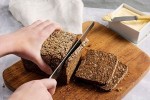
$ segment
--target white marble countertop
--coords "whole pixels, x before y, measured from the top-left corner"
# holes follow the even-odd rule
[[[15,20],[12,16],[8,10],[8,0],[3,0],[3,3],[0,2],[0,35],[8,33],[16,30],[23,26]],[[125,100],[148,100],[150,97],[150,84],[149,86],[150,80],[150,72],[148,72],[144,78],[122,99]],[[10,55],[0,58],[0,100],[7,100],[7,99],[12,92],[10,90],[3,86],[4,82],[3,81],[2,74],[3,70],[7,68],[9,66],[13,64],[19,60],[20,60],[20,58],[16,56],[12,55]],[[89,8],[84,8],[84,22],[86,21],[93,20],[98,22],[104,25],[107,25],[107,23],[101,20],[101,17],[106,14],[112,11],[113,10],[107,9]],[[144,39],[144,40],[140,42],[137,46],[138,47],[150,56],[150,44],[149,46],[150,40],[150,35]]]

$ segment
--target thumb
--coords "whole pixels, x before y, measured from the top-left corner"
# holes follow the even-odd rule
[[[52,96],[55,92],[57,83],[55,79],[42,79],[41,81],[48,90]]]
[[[51,66],[49,66],[45,63],[40,55],[37,57],[36,56],[36,61],[35,62],[42,71],[50,75],[52,73],[52,69],[49,67]]]

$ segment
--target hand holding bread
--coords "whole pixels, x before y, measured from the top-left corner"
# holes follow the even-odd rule
[[[56,30],[58,30],[62,28],[56,23],[48,20],[43,22],[41,21],[37,21],[30,25],[26,27],[24,27],[17,31],[13,33],[1,36],[0,39],[2,43],[5,42],[5,44],[2,44],[0,48],[1,48],[0,52],[1,52],[0,56],[3,56],[9,54],[14,54],[23,58],[30,60],[38,65],[39,68],[46,73],[49,74],[52,72],[51,68],[43,61],[41,57],[40,52],[42,45],[44,42],[49,36],[51,34]]]

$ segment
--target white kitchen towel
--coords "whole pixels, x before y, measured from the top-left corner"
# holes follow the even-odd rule
[[[82,33],[82,30],[83,6],[82,0],[10,0],[9,7],[9,9],[13,16],[20,22],[25,26],[32,24],[34,21],[39,20],[50,20],[54,21],[58,23],[62,26],[64,31],[76,33],[77,34]]]

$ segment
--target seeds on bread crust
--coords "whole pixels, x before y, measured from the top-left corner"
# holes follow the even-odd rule
[[[116,68],[116,66],[118,62],[117,57],[115,55],[108,53],[107,53],[100,51],[92,50],[88,50],[86,55],[84,59],[84,60],[81,61],[81,64],[78,69],[76,73],[76,76],[82,79],[83,79],[95,82],[98,84],[106,84],[110,79],[113,75]]]

